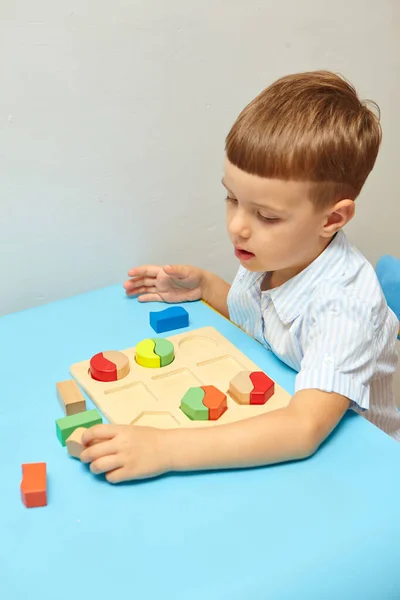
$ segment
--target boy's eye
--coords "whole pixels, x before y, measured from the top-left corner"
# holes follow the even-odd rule
[[[279,222],[280,219],[278,217],[272,218],[274,217],[269,217],[265,216],[260,213],[258,213],[258,216],[261,221],[269,223],[275,223]]]
[[[281,218],[275,217],[268,217],[258,212],[257,214],[257,218],[258,218],[263,222],[271,224],[275,224],[279,222]],[[226,202],[231,204],[233,205],[237,205],[239,201],[235,198],[228,196],[226,196],[225,201],[226,199]]]

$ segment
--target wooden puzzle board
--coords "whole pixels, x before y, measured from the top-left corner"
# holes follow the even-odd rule
[[[160,368],[144,368],[135,362],[135,346],[122,351],[130,360],[130,373],[121,380],[105,383],[94,380],[89,374],[90,359],[71,365],[70,372],[108,421],[115,424],[131,424],[152,426],[162,428],[191,427],[202,427],[233,422],[289,405],[291,395],[275,382],[275,392],[265,405],[239,405],[228,394],[230,380],[241,370],[261,371],[262,370],[213,327],[209,326],[169,337],[155,335],[151,337],[164,337],[174,343],[175,359],[170,365]],[[213,385],[227,394],[228,409],[217,421],[191,421],[179,408],[181,399],[188,388],[203,385]]]

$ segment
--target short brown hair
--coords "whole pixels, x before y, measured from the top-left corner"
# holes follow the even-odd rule
[[[232,164],[249,173],[264,177],[314,182],[311,187],[310,198],[317,207],[325,207],[344,198],[356,199],[375,163],[381,141],[381,130],[378,107],[374,102],[360,100],[353,86],[338,75],[327,71],[313,71],[285,76],[268,87],[246,106],[237,119],[226,139],[226,155]],[[368,107],[371,103],[377,110],[377,115]]]

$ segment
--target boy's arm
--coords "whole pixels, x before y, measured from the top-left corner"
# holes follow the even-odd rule
[[[234,423],[215,427],[192,429],[176,429],[165,432],[166,447],[169,458],[170,470],[178,471],[246,467],[257,466],[305,458],[313,454],[342,418],[349,406],[349,400],[342,395],[310,389],[297,392],[288,407]]]
[[[229,313],[227,299],[230,288],[230,284],[229,284],[218,276],[211,272],[203,270],[202,298],[217,311],[227,318],[229,318]]]
[[[90,463],[93,474],[106,473],[107,480],[114,483],[126,480],[153,477],[169,471],[186,471],[257,466],[286,461],[305,458],[313,454],[321,443],[337,425],[349,406],[347,398],[335,393],[328,393],[312,389],[297,392],[288,407],[235,423],[205,428],[163,430],[151,427],[122,425],[96,425],[86,430],[81,438],[85,448],[81,454],[81,461]]]

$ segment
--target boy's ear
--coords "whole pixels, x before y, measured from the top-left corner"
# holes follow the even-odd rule
[[[330,237],[347,224],[353,217],[355,213],[355,200],[345,199],[336,203],[325,216],[325,220],[323,225],[322,232],[322,237]]]

